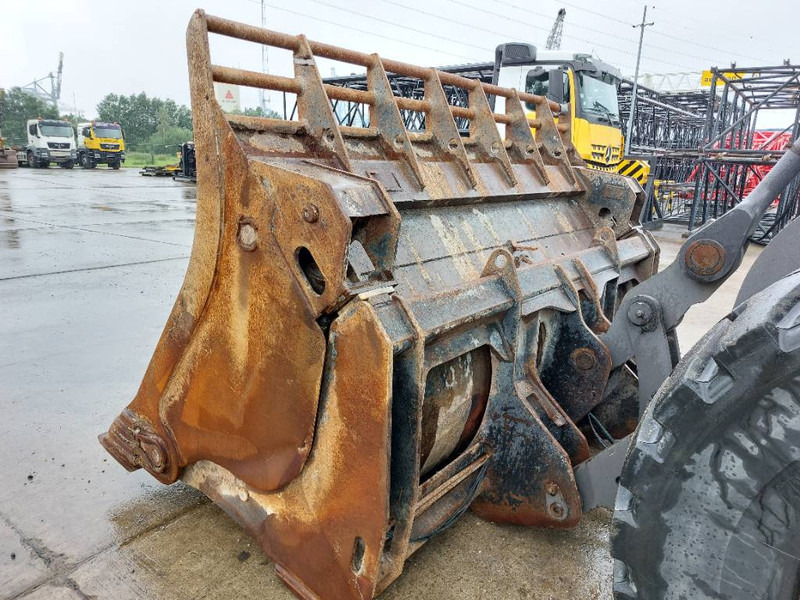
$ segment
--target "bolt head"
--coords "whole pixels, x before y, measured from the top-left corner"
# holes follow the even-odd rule
[[[589,370],[595,367],[597,360],[595,353],[591,348],[579,348],[571,353],[571,359],[577,368],[584,371]]]
[[[632,303],[628,311],[628,319],[634,324],[640,326],[645,325],[651,321],[654,315],[653,308],[645,302],[638,301],[633,303]]]
[[[319,217],[319,210],[317,206],[311,203],[309,203],[303,208],[302,213],[303,219],[308,223],[314,223],[318,221]]]
[[[256,248],[258,241],[257,229],[253,223],[249,221],[240,221],[237,236],[240,246],[247,251],[251,251]]]
[[[549,511],[557,518],[561,518],[564,514],[564,509],[562,505],[558,503],[554,502],[549,505]]]
[[[552,496],[556,495],[559,491],[559,487],[556,483],[552,482],[548,482],[546,485],[546,493]]]

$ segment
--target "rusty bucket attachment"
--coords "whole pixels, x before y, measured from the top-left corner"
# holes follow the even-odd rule
[[[570,145],[568,116],[552,117],[559,107],[545,98],[221,19],[197,11],[187,33],[198,177],[197,231],[185,281],[136,397],[100,441],[126,469],[144,468],[165,484],[181,479],[204,492],[256,537],[287,585],[301,598],[371,598],[398,577],[408,556],[469,509],[491,521],[552,527],[573,527],[582,515],[573,469],[593,452],[586,435],[590,412],[602,413],[606,431],[625,436],[639,419],[634,376],[628,366],[612,371],[609,353],[599,339],[624,292],[657,270],[657,249],[646,233],[633,226],[642,200],[641,188],[632,180],[585,168]],[[213,65],[209,54],[209,33],[291,51],[295,77],[282,77]],[[214,99],[214,81],[296,94],[298,113],[293,121],[224,114]],[[343,61],[367,70],[367,89],[358,91],[323,84],[314,57]],[[333,112],[337,99],[364,103],[370,119],[363,127],[340,127]],[[425,81],[423,99],[395,97],[386,71]],[[442,85],[462,87],[469,95],[469,108],[450,106]],[[411,133],[404,128],[403,111],[416,111],[424,121],[424,131]],[[469,136],[460,136],[453,115],[470,120]],[[527,120],[520,101],[536,103],[536,120]],[[494,114],[492,97],[506,98],[504,114]]]

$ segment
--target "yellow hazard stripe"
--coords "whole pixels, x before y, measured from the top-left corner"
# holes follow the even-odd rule
[[[623,160],[619,163],[615,165],[605,165],[588,160],[586,160],[587,166],[592,169],[609,172],[614,172],[621,175],[633,178],[643,185],[646,180],[649,172],[649,165],[644,162],[636,160]]]
[[[637,163],[634,168],[626,172],[626,176],[636,178],[636,175],[643,169],[643,165],[641,163]]]

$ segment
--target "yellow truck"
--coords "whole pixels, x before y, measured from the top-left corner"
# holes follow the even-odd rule
[[[650,171],[649,163],[624,157],[624,134],[619,110],[618,89],[622,76],[618,69],[586,53],[572,53],[561,51],[540,51],[532,44],[514,42],[498,45],[493,62],[477,63],[439,67],[440,71],[490,84],[544,96],[561,105],[569,104],[572,127],[572,142],[582,159],[593,169],[614,172],[633,178],[644,186]],[[354,101],[336,100],[333,104],[334,113],[340,125],[365,125],[369,120],[360,103]],[[424,93],[421,80],[388,74],[393,94],[418,100]],[[340,77],[334,76],[325,79],[324,83],[335,86],[363,90],[368,86],[366,76],[362,74]],[[424,128],[423,120],[417,111],[400,109],[406,128],[411,132]],[[451,104],[466,107],[468,103],[465,93],[445,84],[445,92]],[[489,102],[493,109],[503,112],[505,99],[489,95]],[[461,117],[453,116],[460,131],[465,136],[468,125]],[[525,109],[533,117],[535,112],[532,105],[526,104]]]
[[[118,169],[125,160],[125,146],[124,133],[120,125],[116,123],[93,121],[78,124],[77,133],[77,146],[78,160],[84,169],[93,169],[99,164],[105,164],[114,169]]]
[[[650,169],[648,162],[624,157],[624,136],[618,101],[618,87],[622,76],[618,69],[588,54],[553,51],[539,51],[534,45],[522,43],[506,43],[497,47],[493,73],[493,83],[503,87],[510,87],[546,97],[560,104],[569,103],[572,123],[572,142],[578,152],[590,168],[615,172],[635,179],[644,187]],[[502,111],[504,98],[497,98],[498,108]],[[526,111],[533,113],[534,106],[526,104]]]

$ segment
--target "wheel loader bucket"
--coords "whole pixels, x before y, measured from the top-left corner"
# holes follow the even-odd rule
[[[611,358],[599,339],[624,292],[657,270],[657,249],[646,233],[634,226],[644,196],[631,179],[586,169],[569,143],[569,122],[553,122],[558,106],[541,97],[213,17],[198,10],[189,24],[187,39],[197,165],[197,219],[193,250],[183,286],[135,398],[101,437],[102,444],[129,471],[142,467],[165,484],[181,479],[204,492],[255,536],[287,585],[301,598],[371,598],[400,575],[405,559],[469,508],[492,521],[552,527],[575,526],[582,512],[572,468],[590,456],[585,427],[590,411],[605,411],[607,430],[628,433],[638,418],[636,394],[629,394],[631,370],[610,372]],[[271,46],[293,54],[293,78],[214,65],[209,54],[209,33]],[[298,115],[286,120],[225,114],[214,98],[214,81],[297,95]],[[367,71],[365,91],[324,85],[315,58],[336,60]],[[359,128],[339,126],[333,112],[339,99],[365,104],[370,120]],[[424,80],[424,99],[395,97],[386,72]],[[470,98],[468,108],[449,105],[441,83],[463,88]],[[417,112],[424,120],[424,132],[408,133],[402,111]],[[469,136],[460,136],[453,115],[470,120]],[[536,103],[536,120],[527,120],[520,101]],[[493,97],[506,98],[504,113],[493,113]]]

